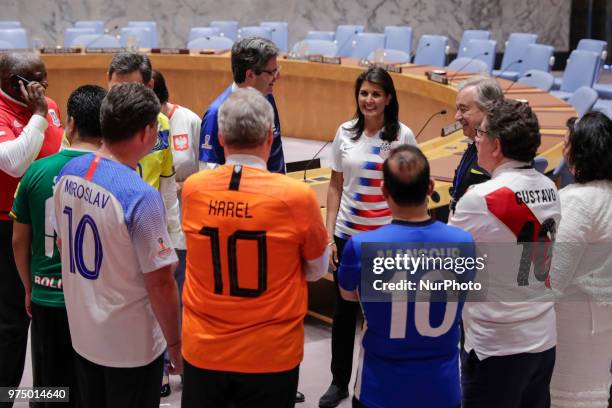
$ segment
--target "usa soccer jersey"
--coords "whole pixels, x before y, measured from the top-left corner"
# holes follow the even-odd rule
[[[221,164],[225,164],[225,157],[223,149],[219,143],[218,134],[218,111],[223,103],[237,87],[237,84],[232,84],[220,95],[214,100],[205,113],[203,118],[200,136],[200,150],[199,157],[200,161],[210,163]],[[273,95],[270,94],[265,96],[273,107],[274,115],[273,141],[269,158],[267,163],[267,167],[270,172],[281,173],[285,174],[285,165],[281,137],[281,130],[279,116]]]
[[[391,213],[383,196],[381,188],[383,179],[382,170],[383,163],[392,148],[402,144],[416,145],[416,141],[410,129],[401,123],[398,139],[391,143],[383,141],[380,137],[380,132],[370,138],[364,134],[356,141],[351,140],[355,135],[347,129],[353,126],[356,121],[349,121],[341,125],[338,129],[332,145],[332,170],[343,173],[343,184],[341,201],[335,228],[335,235],[345,240],[355,233],[374,229],[387,224],[391,221]]]
[[[381,294],[380,301],[361,301],[365,319],[355,390],[355,397],[368,408],[422,407],[435,408],[457,407],[461,402],[458,359],[459,328],[458,323],[464,303],[439,301],[431,302],[420,302],[392,299],[392,295]],[[464,231],[433,220],[416,223],[395,220],[390,224],[373,231],[356,234],[346,244],[338,274],[339,284],[344,290],[351,291],[362,289],[362,243],[406,243],[411,248],[442,248],[446,250],[459,250],[460,257],[475,257],[472,237]],[[473,271],[466,271],[462,281],[471,279]],[[418,271],[416,276],[424,276],[424,271]],[[388,301],[381,297],[389,296]]]
[[[55,213],[58,238],[61,242],[62,279],[72,341],[75,351],[90,362],[109,367],[136,367],[149,364],[164,351],[166,344],[159,325],[153,313],[143,278],[144,273],[152,272],[177,261],[176,255],[171,248],[165,220],[164,206],[159,192],[142,180],[134,170],[120,163],[90,154],[71,160],[60,172],[54,195]]]

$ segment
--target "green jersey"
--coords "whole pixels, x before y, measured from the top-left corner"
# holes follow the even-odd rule
[[[17,189],[10,216],[17,222],[31,225],[32,230],[31,253],[31,261],[30,265],[32,282],[32,290],[31,301],[42,306],[65,307],[62,285],[61,258],[55,242],[56,238],[51,220],[53,213],[53,189],[56,177],[65,164],[74,158],[90,152],[67,149],[55,154],[32,163],[21,180]]]

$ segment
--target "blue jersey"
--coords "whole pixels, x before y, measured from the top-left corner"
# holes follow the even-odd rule
[[[339,286],[348,291],[360,290],[365,321],[355,391],[355,397],[369,408],[423,407],[434,408],[456,407],[461,403],[458,357],[459,351],[459,323],[463,302],[446,302],[446,294],[433,292],[429,301],[414,302],[405,291],[391,294],[381,293],[378,302],[364,300],[362,285],[362,243],[390,243],[384,248],[395,248],[395,244],[421,251],[454,251],[462,257],[475,257],[473,240],[470,234],[460,229],[432,220],[418,223],[395,221],[376,230],[356,234],[346,243],[338,274]],[[473,270],[456,275],[457,280],[462,282],[473,279]],[[419,270],[414,272],[417,280],[431,271]]]
[[[218,111],[220,107],[231,94],[235,85],[231,84],[220,96],[218,96],[213,102],[204,114],[201,127],[199,160],[204,162],[221,164],[225,163],[224,151],[219,142],[218,135]],[[285,173],[285,165],[281,137],[281,132],[279,116],[273,95],[269,93],[266,97],[272,106],[274,113],[274,118],[273,141],[269,158],[267,163],[267,167],[270,172]]]

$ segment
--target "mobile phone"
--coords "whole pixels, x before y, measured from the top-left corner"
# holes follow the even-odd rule
[[[15,74],[13,76],[19,80],[20,80],[26,85],[33,81],[31,81],[19,75]]]
[[[32,82],[28,80],[20,75],[14,74],[11,76],[11,85],[14,90],[15,91],[19,93],[21,92],[19,82],[20,81],[24,82],[24,86]]]

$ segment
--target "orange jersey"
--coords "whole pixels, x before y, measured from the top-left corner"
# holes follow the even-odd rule
[[[252,373],[287,371],[295,367],[302,361],[304,338],[303,319],[307,310],[307,287],[302,262],[322,257],[326,247],[327,236],[315,194],[307,185],[286,176],[247,166],[225,165],[211,171],[200,172],[188,178],[183,187],[183,224],[187,245],[187,265],[183,296],[183,355],[189,363],[197,367],[212,370]]]

